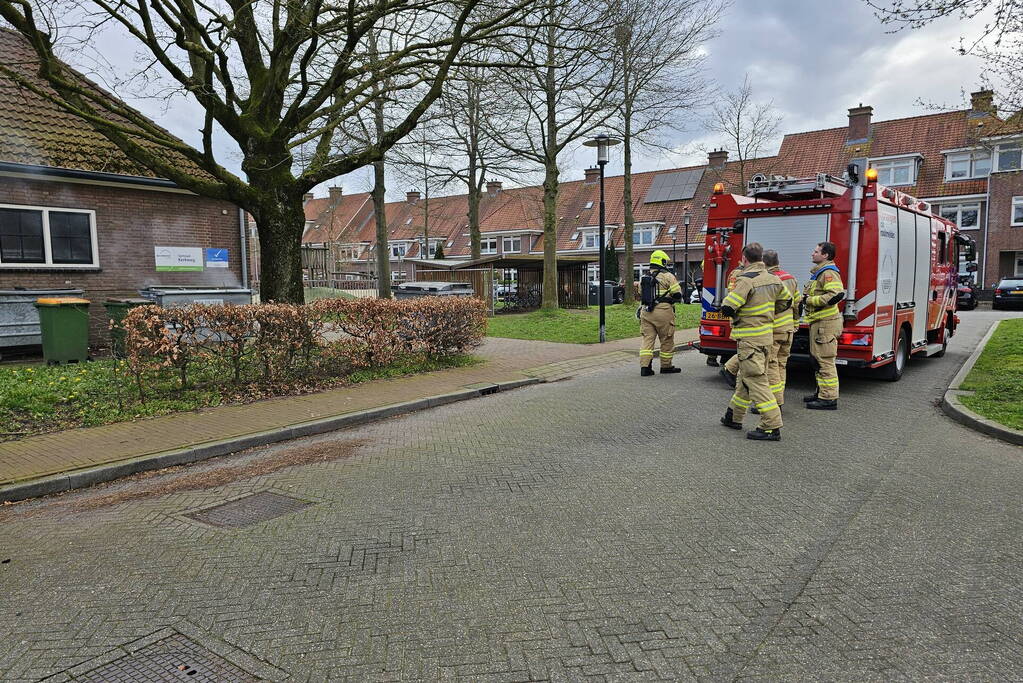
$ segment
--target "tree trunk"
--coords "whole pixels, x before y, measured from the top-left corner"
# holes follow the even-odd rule
[[[480,196],[478,173],[475,159],[470,155],[468,174],[468,212],[467,216],[470,235],[471,259],[475,260],[481,258],[481,236],[479,216]]]
[[[287,195],[274,190],[258,192],[259,202],[250,209],[257,223],[261,257],[260,270],[260,298],[261,302],[304,303],[304,296],[301,259],[301,239],[305,224],[302,193]]]
[[[623,242],[625,251],[623,281],[625,285],[624,304],[635,304],[634,286],[634,245],[633,241],[634,227],[634,220],[632,196],[631,173],[631,107],[627,101],[625,108],[624,125],[624,148],[623,161],[624,165],[623,184],[624,228]]]
[[[385,212],[385,163],[383,159],[374,163],[374,185],[372,193],[376,226],[376,249],[378,288],[378,297],[383,298],[391,298],[390,252],[388,242],[387,224]]]
[[[544,191],[543,197],[544,211],[544,260],[542,298],[542,310],[553,310],[559,308],[557,265],[557,228],[558,224],[557,207],[557,202],[559,187],[559,173],[556,161],[548,159],[543,185]]]

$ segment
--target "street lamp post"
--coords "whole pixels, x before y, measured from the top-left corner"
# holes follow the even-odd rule
[[[674,272],[676,276],[678,275],[677,268],[676,250],[677,246],[677,235],[674,233],[672,233],[672,263]]]
[[[687,211],[683,217],[683,222],[685,234],[684,238],[685,242],[684,247],[685,251],[684,260],[684,280],[683,289],[684,303],[689,303],[689,297],[688,289],[689,283],[689,272],[688,249],[689,240],[688,233],[690,222],[690,215]]]
[[[602,133],[597,135],[592,139],[583,143],[584,146],[597,148],[597,162],[600,170],[599,179],[600,196],[599,205],[599,230],[598,293],[599,319],[599,343],[606,342],[604,274],[605,270],[605,195],[604,188],[605,166],[608,161],[608,150],[610,146],[619,144],[620,140]]]

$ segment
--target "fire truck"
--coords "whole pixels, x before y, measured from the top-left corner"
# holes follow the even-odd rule
[[[828,240],[837,246],[836,262],[846,287],[843,333],[839,337],[837,365],[869,369],[890,382],[900,379],[910,356],[942,356],[958,322],[956,308],[960,250],[967,261],[974,261],[975,249],[972,240],[960,234],[955,224],[931,214],[931,206],[895,188],[878,185],[876,171],[852,163],[842,178],[822,173],[802,178],[753,176],[746,196],[725,193],[722,183],[715,185],[708,212],[699,349],[706,355],[731,355],[736,349],[730,338],[730,320],[720,312],[729,272],[739,266],[743,245],[753,241],[778,252],[781,268],[796,276],[802,286],[809,277],[810,255],[817,244]],[[802,320],[791,345],[793,359],[809,360],[809,326]]]

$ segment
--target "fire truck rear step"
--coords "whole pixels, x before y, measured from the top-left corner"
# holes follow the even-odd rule
[[[943,348],[943,344],[939,343],[928,343],[926,347],[926,356],[929,357],[941,352]]]

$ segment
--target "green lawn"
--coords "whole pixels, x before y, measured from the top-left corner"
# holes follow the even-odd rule
[[[340,298],[351,299],[355,297],[341,290],[324,287],[305,287],[305,302],[310,303],[317,300],[331,298]]]
[[[501,314],[489,319],[488,336],[570,343],[595,343],[599,341],[598,318],[598,307],[591,307],[587,309],[560,309],[553,311],[537,311],[521,314]],[[606,339],[613,340],[640,336],[639,323],[635,315],[637,305],[621,305],[606,306]],[[678,329],[691,328],[699,325],[700,304],[676,305],[676,322]]]
[[[973,395],[961,397],[962,403],[977,413],[1014,429],[1023,429],[1023,317],[1002,321],[960,389],[977,392]]]

